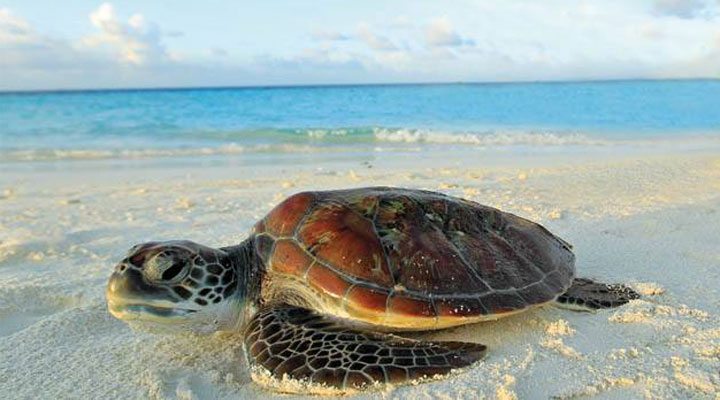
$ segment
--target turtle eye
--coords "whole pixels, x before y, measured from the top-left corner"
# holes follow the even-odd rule
[[[158,282],[167,283],[179,282],[187,273],[189,269],[188,266],[187,258],[178,254],[162,252],[145,261],[145,274],[150,280]]]
[[[167,281],[173,280],[183,269],[186,263],[186,262],[182,260],[178,260],[173,263],[172,266],[164,271],[161,276],[162,280]]]

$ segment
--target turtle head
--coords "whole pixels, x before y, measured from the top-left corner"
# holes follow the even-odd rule
[[[132,247],[125,258],[118,263],[109,280],[106,290],[109,311],[114,316],[135,326],[157,331],[192,331],[200,333],[208,333],[220,330],[233,330],[238,328],[242,322],[244,299],[243,284],[231,257],[226,251],[205,246],[189,241],[167,241],[163,242],[149,242]]]

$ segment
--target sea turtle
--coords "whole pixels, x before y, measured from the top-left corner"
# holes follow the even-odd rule
[[[115,268],[107,287],[108,308],[112,315],[127,322],[163,326],[167,330],[206,332],[233,330],[243,332],[244,349],[255,380],[263,383],[300,380],[311,386],[350,391],[442,375],[476,362],[487,350],[483,344],[452,341],[421,341],[397,336],[391,332],[435,330],[499,318],[553,302],[576,308],[596,309],[620,306],[639,295],[624,285],[610,285],[575,277],[574,257],[570,245],[535,222],[478,203],[430,191],[384,187],[371,187],[345,190],[303,192],[288,197],[255,225],[250,236],[239,245],[215,249],[188,241],[150,242],[135,246]]]

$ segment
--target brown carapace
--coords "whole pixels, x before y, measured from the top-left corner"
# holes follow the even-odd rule
[[[254,229],[257,253],[265,264],[269,286],[267,295],[274,298],[276,288],[289,287],[302,293],[308,308],[372,325],[382,330],[422,330],[443,328],[497,317],[553,300],[571,286],[574,273],[574,257],[568,244],[537,224],[514,215],[472,202],[428,191],[379,187],[325,192],[305,192],[291,196],[272,210]]]

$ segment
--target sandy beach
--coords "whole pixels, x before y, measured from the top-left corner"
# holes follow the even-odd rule
[[[595,313],[577,313],[550,306],[497,321],[420,335],[424,338],[481,342],[490,348],[485,360],[445,380],[361,395],[357,398],[472,399],[678,398],[717,399],[720,394],[720,187],[720,153],[716,150],[675,150],[670,146],[652,151],[545,152],[541,150],[514,153],[512,157],[492,151],[431,151],[325,156],[320,163],[313,155],[247,159],[242,156],[196,158],[192,163],[151,159],[5,163],[0,185],[0,398],[122,398],[241,399],[278,397],[252,383],[243,359],[239,334],[161,336],[133,331],[107,313],[104,297],[105,283],[115,263],[132,244],[152,239],[185,238],[213,246],[236,244],[245,238],[252,224],[286,196],[302,190],[387,185],[435,190],[477,201],[538,221],[575,246],[579,275],[630,284],[644,296],[624,307]]]
[[[430,0],[341,2],[333,1],[209,2],[0,0],[0,400],[71,399],[227,400],[324,398],[423,400],[720,399],[720,0],[568,1],[493,0],[448,2]],[[537,222],[558,238],[519,218],[425,193],[376,190],[297,196],[265,219],[266,214],[297,192],[376,187],[430,190],[480,203]],[[386,332],[431,343],[405,342],[345,328]],[[581,305],[612,308],[594,311],[567,308]]]

